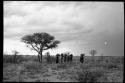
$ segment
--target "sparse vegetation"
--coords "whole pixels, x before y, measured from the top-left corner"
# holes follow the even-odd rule
[[[3,60],[3,81],[10,81],[8,82],[14,81],[16,82],[21,81],[26,82],[28,79],[31,83],[31,81],[40,82],[47,81],[45,82],[57,81],[61,81],[78,82],[123,82],[123,67],[124,61],[123,57],[113,56],[105,56],[104,55],[103,60],[96,60],[93,64],[93,61],[91,61],[91,57],[90,56],[86,56],[85,58],[85,62],[83,64],[79,62],[78,62],[80,58],[75,56],[72,63],[62,63],[56,64],[56,62],[54,62],[55,56],[50,56],[53,57],[53,62],[52,59],[50,61],[52,62],[49,63],[44,60],[47,57],[43,57],[43,63],[39,63],[37,60],[37,56],[26,56],[18,55],[17,59],[17,63],[19,64],[14,64],[12,59],[12,62],[11,60],[13,57],[13,55],[4,55]],[[95,56],[94,59],[102,59],[98,56]],[[20,72],[23,71],[23,73],[18,74],[16,73]],[[54,64],[49,64],[52,63]],[[18,68],[20,67],[21,69]],[[46,79],[48,80],[43,80]],[[54,79],[56,80],[53,80]]]

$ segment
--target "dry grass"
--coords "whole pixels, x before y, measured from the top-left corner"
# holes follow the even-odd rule
[[[13,63],[12,58],[12,56],[7,55],[9,56],[4,56],[3,65],[3,81],[6,82],[58,82],[56,81],[63,82],[100,82],[123,82],[123,69],[124,61],[123,57],[114,56],[110,57],[107,56],[102,58],[98,57],[96,57],[94,62],[91,61],[91,57],[87,57],[86,56],[85,61],[83,64],[79,63],[79,57],[75,57],[73,62],[72,63],[68,63],[60,64],[62,63],[56,64],[54,61],[54,56],[51,63],[47,63],[45,59],[43,62],[44,63],[39,63],[36,56],[22,56],[18,57],[17,63]],[[44,60],[44,57],[43,58]]]

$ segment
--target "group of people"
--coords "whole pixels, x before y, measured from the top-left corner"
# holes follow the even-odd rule
[[[67,53],[62,53],[60,54],[56,54],[56,63],[60,63],[58,62],[62,63],[67,62],[72,62],[73,58],[73,54]],[[84,62],[84,58],[85,54],[81,54],[80,57],[80,62],[83,63]]]
[[[67,53],[62,53],[60,54],[56,54],[56,63],[63,63],[70,62],[70,64],[73,60],[73,54]],[[82,64],[84,62],[84,58],[85,54],[83,52],[80,56],[79,62],[80,61]],[[46,56],[47,54],[47,62],[51,62],[51,58],[49,52],[47,52]]]
[[[60,63],[58,62],[62,63],[67,62],[72,62],[73,56],[73,54],[67,53],[62,53],[60,54],[56,54],[56,63]]]

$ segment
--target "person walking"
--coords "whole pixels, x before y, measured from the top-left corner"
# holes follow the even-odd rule
[[[67,54],[64,54],[64,62],[68,61],[67,60]]]
[[[73,56],[73,54],[70,54],[70,62],[72,62]]]
[[[81,54],[80,58],[80,62],[83,63],[84,62],[84,58],[85,54]]]
[[[64,56],[62,52],[61,55],[61,63],[63,63]]]
[[[57,54],[56,55],[56,63],[59,63],[59,56],[61,55]]]

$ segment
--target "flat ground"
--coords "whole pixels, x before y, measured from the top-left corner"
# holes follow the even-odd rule
[[[93,62],[92,57],[85,57],[85,61],[82,65],[79,61],[79,57],[74,57],[74,59],[72,63],[61,63],[57,64],[54,62],[48,63],[45,61],[42,62],[44,63],[40,63],[34,58],[38,58],[33,56],[28,56],[28,58],[25,57],[26,60],[23,60],[15,64],[10,61],[9,60],[9,59],[4,57],[3,68],[3,81],[6,82],[123,82],[123,73],[124,57],[113,56],[107,57],[96,57]],[[23,59],[25,58],[20,58]]]

